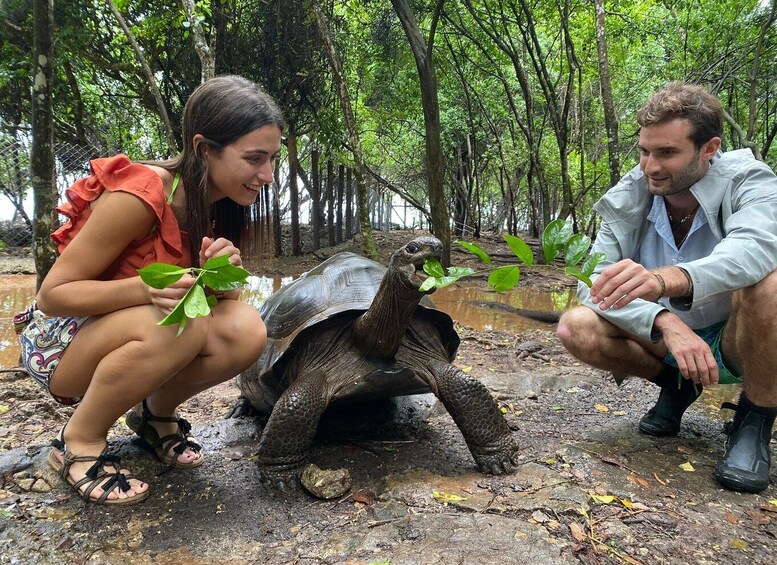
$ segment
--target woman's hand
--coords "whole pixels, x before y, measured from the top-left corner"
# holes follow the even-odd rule
[[[240,255],[240,250],[232,244],[232,242],[224,238],[211,239],[207,237],[203,237],[200,253],[200,265],[203,266],[208,260],[218,256],[229,255],[229,263],[238,267],[242,267],[242,259]],[[235,290],[223,292],[215,292],[211,291],[219,300],[224,299],[239,300],[241,292],[239,288]]]
[[[163,315],[167,316],[177,305],[194,283],[195,279],[192,275],[186,274],[176,282],[162,289],[158,289],[148,286],[146,286],[151,302]]]
[[[230,241],[223,238],[212,239],[207,237],[203,237],[200,252],[200,265],[203,266],[208,260],[218,256],[229,255],[229,260],[232,265],[242,267],[242,260],[240,254],[240,250],[236,247]]]

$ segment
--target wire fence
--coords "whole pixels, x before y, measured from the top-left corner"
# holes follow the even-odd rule
[[[0,251],[8,251],[16,253],[29,253],[33,234],[33,207],[32,180],[30,174],[30,136],[24,132],[15,136],[0,132]],[[64,143],[55,144],[56,184],[59,190],[59,201],[62,201],[63,189],[88,173],[89,162],[98,152],[93,148]]]

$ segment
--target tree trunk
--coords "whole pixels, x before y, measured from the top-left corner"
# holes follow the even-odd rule
[[[52,92],[54,72],[53,67],[53,0],[34,0],[34,59],[33,63],[34,75],[33,85],[31,169],[34,203],[33,253],[36,267],[37,279],[36,288],[40,288],[42,282],[56,259],[56,253],[49,236],[56,226],[56,212],[57,196],[53,147],[54,138]]]
[[[276,168],[274,174],[272,212],[273,244],[273,253],[274,257],[280,257],[283,251],[282,244],[282,231],[280,205],[280,189],[281,185],[280,180],[280,173],[279,168]]]
[[[450,265],[450,251],[451,237],[448,208],[445,197],[443,182],[443,162],[440,137],[441,129],[439,110],[436,74],[432,55],[435,30],[440,13],[445,0],[437,0],[428,41],[423,38],[407,0],[390,0],[399,18],[408,40],[415,59],[420,81],[425,127],[428,188],[434,235],[442,242],[444,251],[440,262],[446,267]]]
[[[605,23],[605,13],[604,0],[595,0],[596,17],[595,21],[600,80],[601,98],[607,135],[607,141],[610,177],[610,186],[617,184],[620,179],[620,168],[617,115],[616,115],[612,90]]]
[[[352,172],[350,168],[347,169],[346,180],[345,205],[345,235],[346,239],[350,239],[353,234],[353,223],[352,214],[353,216],[352,205],[353,190],[352,183]]]
[[[177,154],[177,144],[175,138],[174,131],[163,99],[159,90],[153,73],[147,61],[126,22],[114,4],[112,0],[105,0],[111,11],[117,20],[125,34],[135,53],[146,79],[148,87],[152,94],[156,102],[159,114],[162,119],[165,129],[170,155]]]
[[[289,164],[289,187],[290,201],[291,221],[292,255],[297,256],[302,254],[301,249],[299,215],[299,193],[297,179],[298,160],[297,155],[297,138],[296,134],[289,132],[287,139],[287,145]]]
[[[361,229],[364,239],[364,252],[367,257],[377,260],[378,256],[368,216],[366,175],[366,167],[354,114],[351,105],[346,81],[340,60],[331,37],[327,21],[319,5],[317,0],[312,0],[311,7],[314,13],[317,27],[333,73],[333,80],[336,86],[349,134],[349,140],[355,163],[354,175],[356,179],[358,200],[358,205]]]
[[[215,61],[216,27],[212,25],[210,37],[210,43],[205,39],[205,35],[199,15],[195,13],[195,4],[194,0],[182,0],[182,4],[185,12],[196,51],[201,63],[201,82],[203,83],[215,76]]]
[[[335,182],[334,163],[330,158],[327,163],[326,203],[327,207],[326,221],[327,227],[327,233],[328,245],[331,247],[335,245],[334,220],[334,188]]]
[[[344,194],[345,172],[345,166],[341,163],[338,167],[337,185],[336,206],[335,233],[335,239],[338,244],[343,241],[343,237],[342,233],[343,229],[343,202]]]
[[[320,231],[321,227],[320,223],[321,205],[320,199],[321,193],[321,182],[319,158],[321,154],[317,146],[312,150],[311,159],[311,174],[312,178],[311,195],[311,213],[312,241],[313,251],[320,249]]]

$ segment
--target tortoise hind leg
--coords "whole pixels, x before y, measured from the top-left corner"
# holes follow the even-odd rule
[[[280,490],[296,489],[300,485],[298,480],[307,457],[308,450],[313,440],[320,417],[324,413],[329,401],[326,389],[326,375],[320,372],[310,373],[292,383],[286,390],[275,405],[261,436],[258,451],[258,460],[261,480],[264,485],[276,487]]]
[[[518,447],[503,415],[487,388],[479,381],[451,365],[441,363],[431,366],[435,381],[431,389],[443,404],[459,428],[481,472],[498,475],[512,473],[518,463],[517,456]]]

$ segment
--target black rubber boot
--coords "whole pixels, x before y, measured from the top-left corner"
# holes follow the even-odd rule
[[[714,475],[718,482],[727,488],[737,491],[756,493],[768,488],[770,472],[770,442],[772,430],[777,414],[777,408],[766,408],[755,405],[746,398],[743,391],[738,404],[724,403],[722,407],[736,410],[733,424],[726,443],[726,451],[724,456],[717,464]]]
[[[639,425],[639,431],[645,434],[655,436],[670,436],[675,435],[679,432],[682,417],[687,408],[700,396],[703,389],[702,384],[695,384],[688,379],[682,378],[678,388],[679,369],[673,367],[672,370],[665,369],[653,382],[661,387],[660,395],[655,405],[641,419]]]

